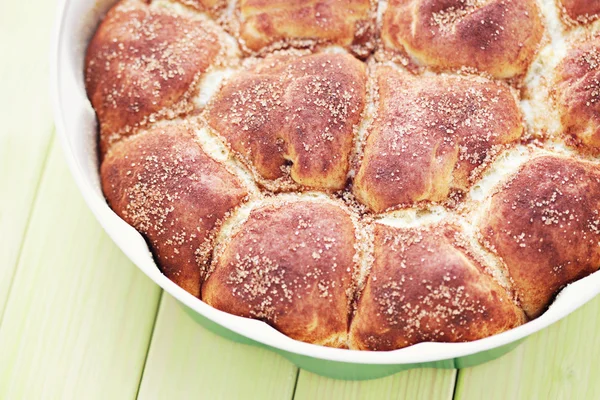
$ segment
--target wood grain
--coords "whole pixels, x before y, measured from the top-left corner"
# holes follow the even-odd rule
[[[294,400],[343,399],[347,400],[374,399],[447,400],[452,399],[456,374],[456,370],[417,369],[401,372],[392,376],[380,379],[368,381],[344,381],[328,379],[305,371],[301,371],[298,381]]]
[[[235,343],[220,337],[204,329],[189,317],[171,296],[165,293],[162,300],[139,393],[139,399],[188,399],[192,398],[211,399],[292,399],[298,368],[281,357],[269,351],[255,347]]]
[[[48,47],[56,0],[0,1],[0,122],[0,200],[0,252],[3,261],[0,265],[0,322],[9,292],[32,206],[38,187],[39,180],[45,161],[53,129],[53,125],[48,94]]]
[[[563,320],[543,331],[530,337],[522,346],[500,359],[474,368],[464,369],[460,371],[457,383],[456,400],[493,399],[600,399],[600,340],[598,340],[598,328],[600,328],[600,297],[593,301]]]
[[[0,332],[0,399],[95,399],[130,399],[135,396],[142,371],[157,307],[160,290],[127,259],[102,230],[83,201],[71,178],[56,140],[53,145],[32,214],[30,224]]]

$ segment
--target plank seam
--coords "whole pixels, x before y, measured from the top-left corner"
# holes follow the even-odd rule
[[[459,376],[462,370],[461,369],[457,369],[455,373],[454,381],[454,385],[452,395],[452,399],[455,400],[457,399],[457,392],[458,388]]]
[[[152,324],[151,333],[146,350],[143,365],[139,377],[138,385],[135,398],[138,400],[148,360],[148,357],[153,340],[158,317],[160,310],[160,306],[163,300],[164,294],[164,290],[161,289],[160,295],[156,305],[156,310],[154,315],[154,319]]]
[[[18,271],[21,260],[22,253],[27,236],[29,232],[32,216],[37,205],[40,186],[46,174],[46,168],[51,150],[55,137],[55,127],[53,126],[43,155],[43,159],[40,172],[34,189],[33,196],[27,217],[20,244],[14,264],[14,269],[10,277],[10,282],[8,286],[6,301],[3,308],[0,311],[0,330],[3,324],[5,312],[9,304],[16,275]]]
[[[296,398],[296,394],[298,383],[300,373],[302,369],[296,366],[296,373],[294,385],[292,393],[292,400],[293,400]]]

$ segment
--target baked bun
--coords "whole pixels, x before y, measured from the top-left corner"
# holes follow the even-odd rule
[[[494,251],[504,262],[524,310],[530,318],[535,318],[545,310],[562,287],[597,270],[600,265],[600,171],[598,165],[557,156],[541,156],[527,163],[494,194],[480,224],[482,244]]]
[[[374,31],[376,2],[369,0],[239,0],[240,29],[239,37],[247,49],[253,52],[291,47],[311,47],[317,44],[332,44],[345,47],[359,56],[365,57],[371,52],[374,46]]]
[[[586,24],[598,19],[600,15],[600,1],[596,0],[558,0],[561,6],[562,14],[567,23],[572,24]]]
[[[375,212],[380,212],[392,207],[409,206],[421,201],[442,202],[468,189],[497,155],[510,144],[519,140],[522,132],[521,114],[511,90],[505,85],[478,77],[441,75],[417,77],[390,67],[379,67],[375,74],[379,96],[378,114],[367,138],[362,163],[355,179],[353,189],[357,198]]]
[[[405,52],[418,64],[445,70],[457,70],[465,67],[488,73],[497,78],[510,78],[524,76],[536,53],[543,34],[544,28],[538,7],[535,0],[493,0],[483,1],[467,0],[389,0],[387,8],[383,16],[382,39],[387,49]]]
[[[98,141],[102,190],[112,210],[144,236],[160,270],[175,283],[213,307],[235,315],[261,320],[293,339],[321,345],[362,350],[394,350],[422,342],[457,342],[475,340],[506,331],[542,314],[562,287],[600,269],[600,122],[597,24],[567,31],[560,23],[558,3],[546,2],[543,8],[549,31],[545,32],[535,0],[121,0],[107,13],[90,42],[85,59],[85,84],[99,123]],[[563,146],[564,136],[577,151]],[[547,46],[537,52],[543,37]]]
[[[193,109],[192,96],[202,73],[218,61],[226,45],[222,43],[220,28],[210,21],[176,13],[165,7],[154,7],[141,0],[123,0],[110,10],[99,26],[88,47],[85,62],[85,78],[87,93],[100,121],[100,155],[105,154],[111,144],[142,126],[161,118],[171,118]]]
[[[397,228],[376,223],[374,235],[373,263],[368,280],[359,301],[350,331],[350,348],[364,350],[394,350],[422,342],[459,342],[475,340],[496,334],[515,327],[525,322],[524,313],[513,301],[507,291],[485,272],[486,267],[473,255],[466,239],[457,227],[447,224],[416,228]]]
[[[244,70],[228,81],[216,96],[207,113],[208,122],[258,175],[259,179],[276,182],[262,182],[276,190],[286,186],[290,179],[299,185],[328,190],[339,190],[345,186],[353,144],[354,130],[360,121],[366,98],[366,76],[364,64],[348,54],[321,53],[307,56],[279,55],[271,56]]]
[[[596,154],[600,154],[600,37],[595,36],[585,41],[575,44],[568,52],[566,56],[557,67],[556,72],[555,97],[559,110],[564,131],[570,140],[571,144],[583,150]]]
[[[263,320],[290,337],[307,342],[336,347],[346,347],[354,273],[356,266],[356,233],[352,217],[343,207],[331,201],[316,198],[311,200],[277,199],[269,204],[253,210],[248,217],[230,236],[217,251],[213,263],[214,270],[203,286],[202,299],[211,306],[236,315]]]
[[[102,188],[111,208],[122,218],[145,236],[164,274],[194,296],[199,296],[201,283],[212,252],[212,242],[215,229],[229,212],[242,203],[247,193],[240,180],[227,171],[224,166],[207,156],[194,139],[192,128],[184,125],[176,125],[153,128],[121,141],[113,146],[107,154],[101,166]]]

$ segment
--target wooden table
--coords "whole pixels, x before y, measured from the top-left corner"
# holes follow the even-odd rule
[[[301,370],[280,357],[265,350],[233,343],[214,335],[192,322],[169,295],[164,293],[135,267],[108,238],[87,208],[73,182],[55,135],[48,96],[48,49],[55,8],[55,0],[0,0],[0,253],[3,261],[0,265],[0,399],[130,399],[137,396],[143,399],[233,399],[237,398],[282,399],[357,399],[361,398],[428,399],[548,399],[600,399],[600,297],[566,319],[529,339],[515,351],[497,361],[475,368],[460,370],[412,370],[382,379],[364,382],[348,382],[326,379]]]

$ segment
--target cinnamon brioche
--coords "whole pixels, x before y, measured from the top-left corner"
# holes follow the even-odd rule
[[[194,139],[192,128],[180,125],[156,127],[115,144],[108,153],[101,166],[102,187],[108,202],[114,211],[146,237],[165,275],[189,292],[197,296],[212,253],[212,241],[216,228],[230,212],[243,201],[247,194],[242,182],[222,165],[208,156]]]
[[[517,326],[525,322],[524,312],[512,301],[510,294],[487,274],[483,265],[475,258],[459,228],[451,225],[436,225],[419,228],[397,228],[376,223],[374,237],[373,264],[368,281],[360,298],[350,331],[351,348],[366,350],[392,350],[427,341],[447,342],[470,341],[493,335]]]
[[[261,319],[292,338],[318,344],[339,347],[346,347],[353,287],[353,276],[357,267],[356,230],[352,215],[341,206],[325,199],[295,200],[276,199],[276,201],[253,210],[248,217],[230,236],[216,252],[213,259],[213,272],[202,287],[202,299],[211,306],[236,315]]]
[[[600,266],[600,169],[597,165],[558,156],[542,156],[529,161],[495,193],[480,225],[482,242],[499,256],[505,264],[523,308],[529,317],[534,318],[542,313],[560,288],[597,270]]]
[[[227,0],[176,0],[185,5],[192,7],[200,11],[209,13],[211,15],[216,16],[220,12],[227,7]]]
[[[102,190],[111,209],[144,236],[161,272],[192,295],[223,312],[260,320],[293,339],[331,347],[384,351],[426,342],[458,342],[476,340],[507,331],[543,314],[563,287],[598,270],[600,266],[600,143],[596,52],[600,44],[596,26],[582,19],[575,29],[562,16],[579,2],[546,0],[343,0],[294,1],[262,0],[119,0],[105,17],[90,42],[85,61],[85,85],[99,121],[98,142]]]
[[[358,56],[363,57],[367,56],[374,48],[375,17],[377,2],[373,0],[240,0],[238,6],[240,43],[251,52],[259,52],[290,47],[311,47],[324,43],[332,43],[346,48]]]
[[[379,92],[378,116],[371,127],[364,150],[363,160],[354,182],[354,192],[359,200],[377,213],[396,206],[409,206],[422,201],[440,202],[466,191],[498,154],[510,144],[519,140],[522,132],[521,115],[516,100],[507,86],[483,78],[439,75],[433,76],[415,77],[406,72],[400,72],[391,67],[380,67],[375,74]]]
[[[345,54],[315,54],[303,56],[288,55],[267,57],[229,80],[217,94],[207,113],[208,123],[257,173],[261,179],[276,181],[268,186],[286,186],[285,181],[290,179],[299,185],[321,189],[339,190],[345,186],[353,143],[354,129],[359,122],[365,105],[366,91],[366,75],[364,65],[352,56]]]
[[[536,0],[390,0],[383,16],[382,39],[387,49],[404,52],[418,64],[445,70],[457,70],[463,68],[469,68],[488,73],[497,78],[511,78],[525,74],[536,53],[543,35],[544,28]]]
[[[566,56],[557,67],[555,93],[565,134],[570,138],[570,144],[596,154],[600,153],[600,39],[593,37],[573,45],[568,51]]]
[[[558,0],[561,7],[562,14],[566,21],[571,24],[584,24],[589,23],[597,19],[600,15],[600,1],[596,0]]]
[[[193,110],[191,98],[201,75],[212,65],[219,62],[226,51],[227,43],[220,38],[221,28],[211,21],[174,13],[159,7],[153,7],[142,0],[123,0],[110,10],[97,30],[88,47],[85,63],[86,67],[86,90],[100,121],[100,151],[103,156],[112,143],[130,134],[138,128],[163,118],[171,118]]]

